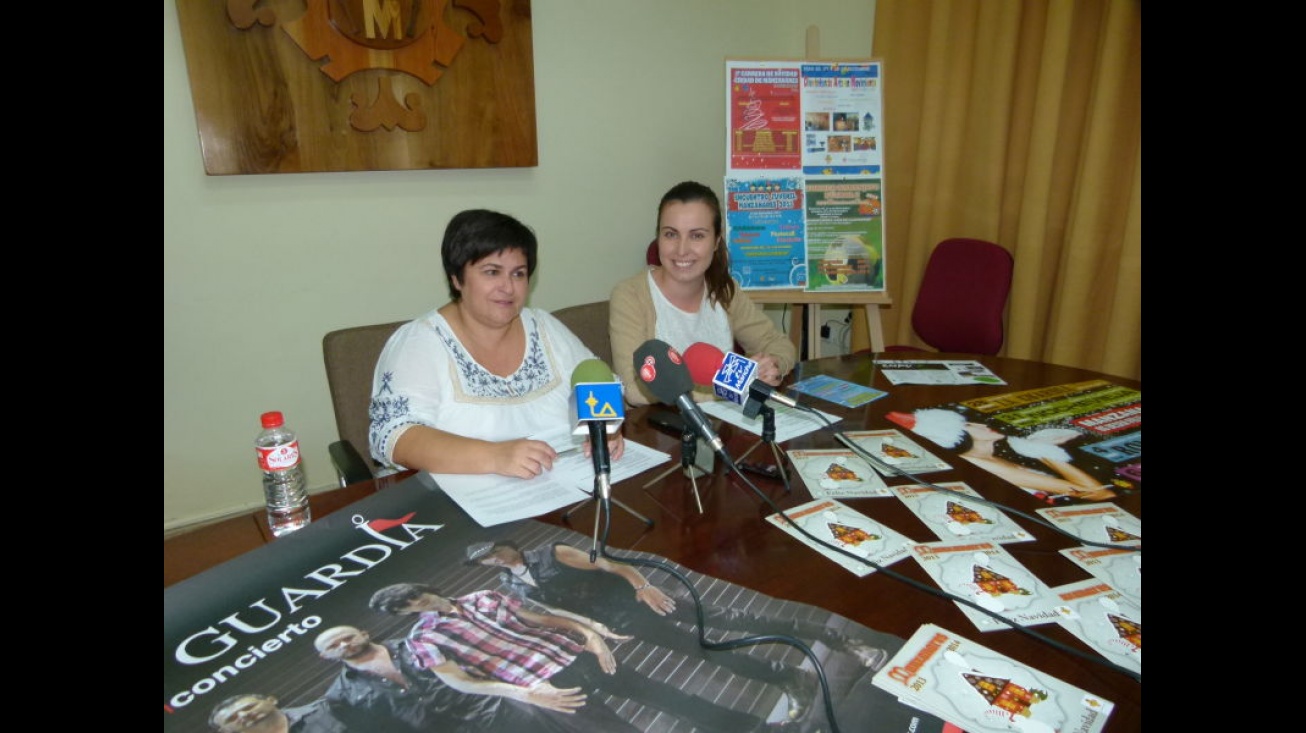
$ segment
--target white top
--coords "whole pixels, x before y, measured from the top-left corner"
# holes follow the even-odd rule
[[[395,442],[412,425],[424,425],[463,436],[497,442],[569,429],[576,416],[570,414],[571,375],[582,360],[598,358],[560,321],[549,312],[527,307],[520,313],[527,341],[523,362],[511,376],[501,377],[491,373],[474,360],[454,334],[448,322],[435,310],[400,327],[388,340],[375,367],[370,414],[369,448],[372,456],[388,467],[402,468],[392,460]]]
[[[730,328],[727,312],[719,305],[712,305],[705,290],[698,313],[689,313],[680,309],[669,301],[657,285],[650,270],[647,277],[656,315],[655,324],[655,337],[683,353],[692,343],[701,342],[715,346],[725,354],[734,350],[734,338]]]

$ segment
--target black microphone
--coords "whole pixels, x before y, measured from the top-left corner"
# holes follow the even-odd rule
[[[695,384],[713,387],[715,394],[744,408],[745,417],[755,417],[766,400],[773,400],[792,408],[802,409],[797,401],[757,378],[759,366],[757,362],[736,353],[725,353],[713,345],[697,342],[689,346],[684,353],[685,362]]]
[[[607,365],[599,359],[587,359],[579,363],[571,376],[572,393],[578,423],[572,434],[588,432],[591,445],[591,455],[595,472],[595,486],[602,499],[609,499],[611,490],[611,466],[607,440],[607,435],[617,432],[624,417],[624,398],[621,385]]]
[[[636,350],[633,358],[636,378],[645,384],[659,401],[677,406],[688,423],[701,438],[711,445],[714,451],[730,462],[724,451],[724,443],[713,429],[706,416],[693,400],[692,393],[694,383],[681,354],[667,343],[656,339],[648,340]]]

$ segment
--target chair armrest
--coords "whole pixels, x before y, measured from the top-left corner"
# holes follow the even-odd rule
[[[355,483],[372,480],[374,476],[369,462],[347,441],[342,440],[331,443],[328,448],[332,463],[342,487]]]

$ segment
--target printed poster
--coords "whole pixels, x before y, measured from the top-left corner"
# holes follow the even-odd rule
[[[314,641],[326,630],[347,625],[369,634],[374,642],[404,643],[416,620],[372,609],[370,597],[395,582],[427,584],[451,598],[486,591],[507,592],[500,569],[467,562],[469,549],[481,543],[509,541],[526,551],[562,542],[588,550],[591,536],[529,519],[485,529],[472,520],[425,474],[419,474],[316,521],[303,529],[164,589],[164,733],[211,733],[209,714],[229,697],[252,694],[276,697],[278,707],[299,721],[291,730],[343,731],[335,718],[349,714],[357,723],[348,733],[396,730],[387,709],[347,707],[339,712],[323,710],[324,695],[345,670],[345,663],[318,656]],[[676,575],[684,577],[710,608],[709,635],[776,633],[802,619],[797,636],[816,651],[828,678],[836,715],[847,730],[858,721],[875,720],[883,733],[942,733],[943,721],[906,705],[870,683],[872,667],[848,650],[823,646],[820,635],[827,627],[892,656],[904,641],[810,605],[777,599],[693,571],[655,555],[611,548],[608,555],[664,563],[664,568],[639,566],[646,579],[677,599],[677,612],[694,621],[692,598]],[[762,722],[779,724],[786,720],[787,696],[777,685],[761,681],[756,670],[802,665],[807,658],[788,644],[767,644],[728,654],[754,657],[762,664],[745,665],[707,661],[703,655],[645,641],[638,626],[623,627],[633,638],[608,642],[619,666],[636,668],[652,688],[677,687],[679,695],[699,695],[708,676],[722,697],[709,700]],[[564,729],[600,733],[613,730],[605,725],[559,726],[558,715],[533,717],[527,724],[504,722],[507,707],[533,712],[526,703],[483,701],[486,696],[449,690],[440,700],[468,718],[460,729],[530,733]],[[692,729],[688,713],[653,708],[653,698],[638,702],[604,694],[590,694],[584,705],[608,707],[640,732]],[[443,715],[433,712],[404,730],[439,733],[456,729]],[[809,720],[824,722],[819,699],[814,696]],[[701,669],[693,677],[683,675],[689,666]],[[726,611],[748,609],[743,618]]]
[[[736,170],[800,170],[802,160],[801,143],[799,64],[790,62],[751,62],[727,61],[728,90],[729,168]]]
[[[1052,505],[1105,501],[1141,488],[1141,392],[1103,380],[1091,380],[989,396],[902,413],[892,412],[885,416],[891,421],[936,444],[959,453],[961,457]]]
[[[808,180],[806,186],[806,206],[808,291],[884,291],[884,234],[881,201],[882,181],[878,178],[824,178]]]
[[[881,139],[883,124],[881,105],[880,68],[877,62],[859,63],[805,63],[801,65],[803,124],[803,173],[810,176],[823,176],[844,174],[865,175],[880,175],[882,168],[882,150]]]
[[[746,179],[727,177],[725,181],[725,217],[731,274],[741,288],[804,288],[807,281],[807,266],[805,260],[805,222],[803,206],[803,183],[800,176]]]
[[[726,237],[732,262],[731,273],[741,289],[803,289],[807,291],[884,291],[883,156],[882,82],[879,62],[836,62],[727,60]]]

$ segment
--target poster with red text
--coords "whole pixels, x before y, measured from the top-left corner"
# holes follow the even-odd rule
[[[729,170],[799,171],[802,161],[802,138],[800,100],[800,64],[793,62],[761,62],[727,61],[728,93],[728,132]]]

